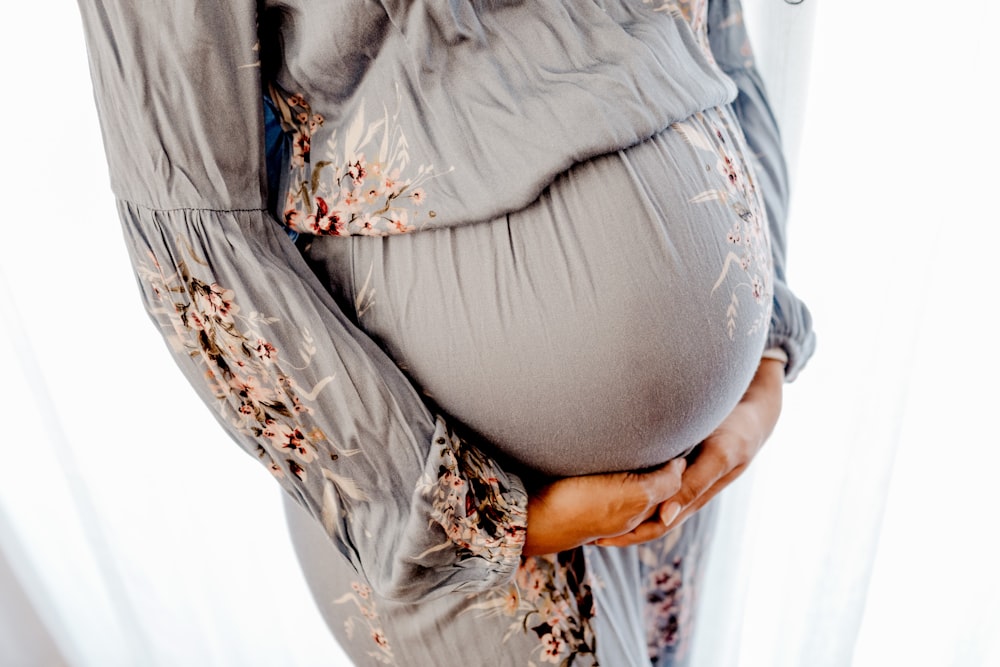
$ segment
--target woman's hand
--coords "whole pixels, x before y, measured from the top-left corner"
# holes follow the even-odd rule
[[[747,467],[772,431],[780,414],[784,376],[784,363],[770,359],[762,359],[754,377],[741,400],[720,425],[701,443],[700,450],[683,474],[681,488],[674,496],[666,500],[659,509],[655,532],[647,526],[654,521],[648,521],[630,532],[614,537],[599,539],[595,543],[602,546],[625,546],[658,536],[646,538],[646,534],[657,533],[661,534],[678,526],[715,496]]]
[[[528,556],[564,551],[602,538],[616,536],[622,545],[647,541],[666,533],[668,526],[660,520],[659,508],[663,502],[679,493],[686,462],[682,459],[677,459],[650,471],[588,475],[560,479],[545,486],[529,496],[527,534],[522,554]]]

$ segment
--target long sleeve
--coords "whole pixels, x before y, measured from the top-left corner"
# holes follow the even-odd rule
[[[786,276],[787,222],[789,190],[788,178],[778,125],[768,103],[763,83],[754,63],[739,0],[709,0],[708,21],[708,34],[711,50],[718,65],[735,83],[739,92],[732,106],[742,128],[749,148],[756,161],[757,180],[763,197],[768,219],[775,276],[774,300],[767,347],[783,349],[787,356],[786,379],[794,379],[813,353],[815,342],[810,311],[787,286]]]
[[[160,4],[126,0],[80,1],[111,177],[127,242],[147,310],[164,335],[181,369],[239,446],[267,466],[285,490],[319,520],[334,543],[383,597],[413,601],[453,590],[484,590],[505,584],[516,572],[525,534],[527,497],[522,484],[476,448],[464,442],[431,412],[399,368],[355,326],[317,279],[267,209],[255,2],[183,0]],[[179,450],[196,462],[200,435],[182,434]],[[164,409],[164,428],[170,428],[170,410]]]

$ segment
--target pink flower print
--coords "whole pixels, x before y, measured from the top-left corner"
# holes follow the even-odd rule
[[[362,198],[365,203],[369,205],[376,203],[379,199],[382,193],[381,187],[373,185],[365,189],[362,194]]]
[[[450,540],[463,547],[469,547],[472,543],[471,541],[473,537],[472,530],[467,526],[462,525],[458,523],[453,523],[448,528],[446,532]]]
[[[277,357],[277,350],[273,344],[263,339],[258,339],[254,351],[256,355],[260,360],[270,362],[274,361]]]
[[[389,220],[391,226],[390,231],[393,231],[397,233],[404,233],[413,229],[408,224],[408,213],[404,210],[395,210],[390,213]]]
[[[738,192],[740,183],[740,178],[734,162],[728,155],[722,154],[717,164],[717,170],[727,179],[730,189],[734,192]]]
[[[552,627],[557,627],[561,626],[569,611],[568,605],[558,602],[550,596],[546,596],[542,601],[538,608],[538,612],[548,625]]]
[[[377,220],[372,218],[369,214],[354,222],[360,234],[374,236],[384,235],[384,232],[378,230],[376,226]]]
[[[538,599],[544,590],[546,584],[544,576],[540,571],[530,572],[525,582],[524,590],[528,601],[534,601]]]
[[[681,575],[681,561],[679,558],[652,573],[650,580],[651,585],[647,597],[647,610],[649,651],[650,657],[656,657],[663,647],[676,647],[682,642],[689,620],[687,616],[690,606],[683,601],[686,596]]]
[[[343,206],[349,210],[356,209],[360,203],[360,191],[356,188],[352,190],[343,189],[341,192],[341,202]]]
[[[755,274],[753,277],[751,287],[753,297],[758,304],[763,302],[764,285],[759,275]]]
[[[268,417],[261,422],[263,426],[260,434],[264,437],[273,440],[279,435],[276,429],[277,422],[272,417]]]
[[[306,470],[293,460],[287,458],[286,462],[292,475],[293,475],[301,481],[305,482],[307,478]]]
[[[209,327],[207,322],[199,312],[191,308],[190,304],[177,304],[176,307],[180,315],[180,320],[185,327],[199,331],[206,331]]]
[[[669,565],[653,573],[653,586],[658,590],[674,593],[681,586],[680,572],[678,568]]]
[[[308,217],[310,229],[317,234],[340,235],[343,225],[339,212],[330,208],[325,200],[321,197],[316,197],[317,213]]]
[[[367,168],[363,154],[358,156],[354,163],[349,163],[346,173],[353,181],[355,187],[360,187],[363,183],[367,175]]]
[[[267,431],[268,436],[276,448],[294,453],[303,462],[308,463],[315,459],[315,452],[312,447],[307,444],[305,436],[298,427],[291,427],[284,424],[277,424]]]
[[[400,174],[399,169],[394,169],[393,171],[386,175],[382,183],[382,191],[390,197],[397,197],[402,187],[405,187],[406,183],[400,182],[399,177]]]
[[[549,633],[540,638],[543,646],[542,661],[557,664],[563,652],[564,646],[563,640],[556,633]]]
[[[246,416],[252,416],[257,414],[257,410],[253,403],[246,401],[244,401],[239,408],[240,413]]]
[[[227,345],[228,354],[226,357],[232,367],[243,369],[247,369],[247,360],[236,356],[238,354],[242,351],[237,349],[234,345]]]
[[[516,613],[520,605],[520,600],[515,587],[511,586],[504,598],[502,610],[505,615],[512,616]]]
[[[379,235],[404,233],[416,230],[415,221],[423,219],[413,209],[423,204],[426,196],[422,189],[410,194],[410,188],[419,185],[433,175],[432,165],[421,165],[415,173],[410,170],[408,148],[405,136],[395,124],[398,120],[399,110],[389,118],[380,116],[366,123],[363,110],[350,122],[345,121],[345,127],[367,127],[363,144],[347,147],[346,160],[336,133],[321,145],[322,159],[313,164],[310,159],[311,141],[324,123],[323,116],[313,112],[301,95],[286,97],[291,108],[283,111],[296,127],[292,139],[291,180],[286,208],[298,210],[303,219],[294,219],[290,213],[285,214],[287,227],[296,231],[305,231],[318,235],[342,235],[346,234]],[[404,196],[414,204],[407,216],[391,214],[393,210],[399,210]],[[319,211],[319,192],[326,198],[327,213]],[[386,162],[376,158],[369,162],[365,156],[378,153]],[[362,221],[357,220],[366,213],[370,216]],[[428,212],[427,217],[436,217],[436,212]]]
[[[225,380],[220,378],[221,369],[210,360],[206,360],[207,366],[204,373],[205,381],[210,385],[215,385],[215,393],[217,398],[224,399],[231,394],[229,385]]]
[[[375,642],[381,650],[389,650],[389,644],[384,632],[380,627],[372,631],[372,637]]]
[[[234,374],[229,382],[229,386],[239,398],[246,402],[257,404],[272,399],[273,395],[269,390],[259,385],[259,381],[253,376],[241,377]]]
[[[326,201],[321,197],[316,197],[317,212],[316,215],[320,217],[324,217],[328,215],[329,211],[329,207]]]
[[[365,213],[351,221],[351,224],[362,229],[371,229],[375,227],[375,222],[372,218],[372,213]]]
[[[291,159],[291,164],[296,167],[303,167],[308,160],[311,149],[311,141],[309,136],[303,132],[299,131],[294,133],[293,138],[293,153]]]
[[[370,598],[372,591],[370,587],[364,584],[357,582],[352,582],[351,586],[353,590],[357,593],[359,597],[366,600]]]

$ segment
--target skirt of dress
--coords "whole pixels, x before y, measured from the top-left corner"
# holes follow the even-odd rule
[[[766,222],[743,139],[727,108],[702,111],[638,145],[577,164],[558,177],[531,206],[500,219],[393,237],[324,237],[309,240],[302,253],[344,308],[469,440],[509,463],[512,471],[530,478],[646,468],[688,452],[715,428],[740,398],[759,363],[770,319],[772,269]],[[679,664],[686,651],[698,571],[712,523],[705,510],[660,541],[627,549],[584,548],[555,556],[525,559],[512,587],[481,595],[451,594],[411,606],[378,599],[331,547],[289,508],[290,524],[305,573],[325,619],[356,664],[499,666],[549,663],[622,665]]]

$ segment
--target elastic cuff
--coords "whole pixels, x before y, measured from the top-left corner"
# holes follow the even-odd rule
[[[762,359],[769,359],[779,361],[786,366],[787,366],[789,359],[788,355],[782,347],[773,347],[765,350],[761,355]]]

